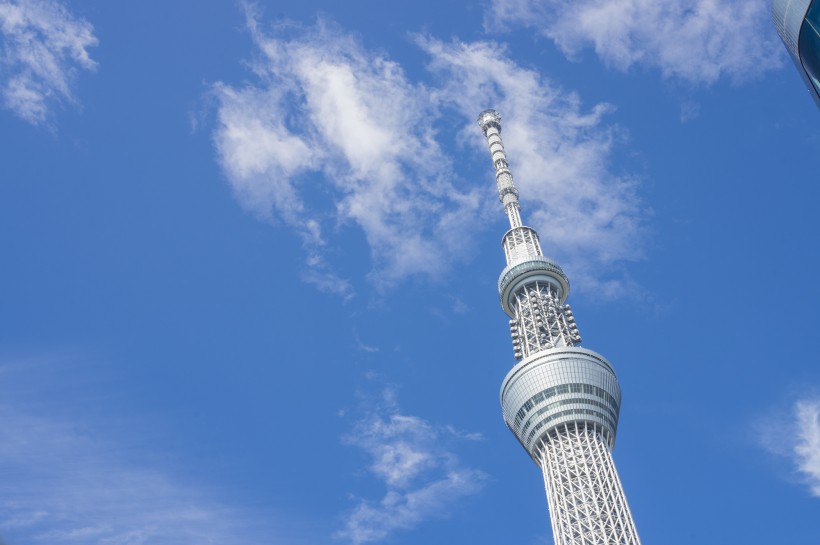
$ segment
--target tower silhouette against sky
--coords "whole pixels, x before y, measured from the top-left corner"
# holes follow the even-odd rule
[[[508,316],[516,364],[505,377],[500,391],[503,416],[507,425],[543,473],[555,545],[638,545],[640,541],[611,455],[618,422],[621,393],[613,367],[603,356],[579,346],[581,338],[569,305],[565,304],[569,291],[569,282],[559,265],[543,256],[537,231],[522,225],[517,192],[507,161],[501,138],[500,115],[493,109],[479,114],[478,121],[486,136],[495,170],[499,198],[509,219],[510,227],[502,241],[507,263],[498,282],[501,306]]]

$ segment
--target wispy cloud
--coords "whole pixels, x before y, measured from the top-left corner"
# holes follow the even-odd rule
[[[814,397],[799,400],[792,405],[790,413],[770,417],[758,424],[758,437],[762,445],[771,452],[789,459],[793,465],[793,469],[801,482],[805,484],[813,496],[820,498],[820,398]]]
[[[367,353],[376,353],[380,351],[379,347],[372,345],[367,344],[362,341],[358,334],[354,333],[355,346],[357,350]]]
[[[418,417],[401,414],[392,391],[386,390],[381,404],[357,423],[351,433],[345,437],[345,442],[363,449],[370,457],[369,471],[386,486],[386,492],[381,500],[374,501],[362,499],[348,516],[344,528],[337,535],[356,545],[382,540],[397,530],[408,530],[429,519],[447,517],[461,499],[479,492],[488,478],[481,471],[462,466],[451,447],[456,440],[480,440],[481,435],[459,432],[448,426],[436,426]]]
[[[55,372],[55,366],[38,364],[4,364],[0,368],[0,480],[0,542],[40,545],[169,545],[241,543],[250,545],[268,543],[272,529],[265,519],[270,513],[258,513],[223,502],[210,487],[182,481],[169,466],[157,462],[168,458],[154,443],[148,452],[144,444],[133,436],[125,441],[109,434],[96,418],[87,414],[79,418],[68,416],[65,406],[55,406],[47,399],[49,376]]]
[[[421,85],[410,82],[400,66],[383,55],[364,49],[355,38],[323,20],[310,29],[279,28],[266,35],[251,11],[247,22],[261,56],[254,65],[258,83],[238,89],[223,83],[214,87],[219,103],[219,125],[214,135],[220,162],[239,200],[249,209],[262,216],[273,215],[301,232],[311,255],[312,278],[324,277],[330,269],[322,270],[323,253],[315,242],[324,236],[320,226],[329,223],[338,229],[351,224],[362,230],[371,250],[376,285],[386,286],[405,276],[437,274],[467,251],[452,232],[465,227],[465,221],[480,204],[474,193],[453,186],[450,162],[436,140],[432,125],[435,114],[430,92]],[[340,280],[329,277],[327,282],[315,281],[318,286],[337,286]],[[316,203],[329,198],[323,210]]]
[[[620,136],[618,128],[605,125],[605,116],[613,107],[601,103],[585,110],[578,95],[563,90],[537,71],[521,67],[509,59],[502,44],[490,42],[463,43],[456,41],[447,43],[427,38],[419,38],[419,42],[432,58],[431,69],[440,75],[444,86],[438,91],[442,101],[452,104],[470,121],[463,127],[462,134],[487,161],[489,179],[491,170],[484,139],[475,125],[475,113],[494,105],[502,114],[503,136],[516,182],[520,188],[524,218],[538,230],[546,253],[559,260],[574,280],[588,289],[613,297],[623,293],[627,285],[612,275],[614,265],[622,261],[639,259],[642,255],[642,225],[646,215],[637,196],[637,179],[613,173],[608,165]]]
[[[798,471],[803,475],[812,494],[816,497],[820,497],[820,400],[807,400],[796,403],[795,408],[795,414],[797,421],[797,441],[793,448]]]
[[[769,21],[768,0],[500,0],[490,3],[485,25],[496,30],[511,26],[531,26],[555,43],[567,56],[574,57],[584,48],[593,47],[599,58],[607,64],[621,70],[639,64],[659,69],[664,76],[692,83],[709,84],[723,77],[738,82],[750,79],[779,66],[783,52]]]
[[[54,105],[76,102],[72,87],[78,71],[96,69],[96,63],[90,58],[88,49],[98,44],[92,25],[83,19],[74,17],[61,3],[53,0],[0,0],[0,43],[2,50],[0,57],[0,87],[4,106],[26,121],[35,125],[47,123]]]
[[[505,116],[505,134],[528,216],[541,231],[549,253],[565,263],[579,285],[614,295],[622,292],[625,283],[607,278],[618,261],[641,258],[641,226],[644,214],[636,195],[636,181],[629,176],[613,174],[608,167],[620,131],[604,123],[611,106],[600,104],[585,110],[578,96],[561,89],[539,73],[515,64],[498,43],[445,43],[429,38],[417,38],[418,45],[431,57],[430,69],[440,77],[438,85],[410,81],[402,67],[382,53],[365,50],[356,38],[324,20],[309,28],[281,25],[265,33],[252,9],[248,12],[248,27],[261,55],[253,65],[257,82],[240,87],[219,83],[213,87],[218,100],[218,126],[213,134],[220,163],[240,202],[255,214],[287,223],[301,236],[309,255],[307,278],[320,288],[348,297],[352,294],[351,281],[337,277],[329,263],[341,230],[353,225],[363,233],[372,254],[372,282],[384,289],[410,276],[436,277],[470,255],[474,233],[483,229],[493,194],[491,187],[468,184],[458,177],[450,160],[457,150],[443,142],[471,142],[475,160],[487,160],[487,184],[492,184],[489,158],[475,119],[478,112],[493,105]]]

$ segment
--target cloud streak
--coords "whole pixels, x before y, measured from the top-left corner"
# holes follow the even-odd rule
[[[797,469],[803,477],[813,496],[820,498],[820,400],[803,400],[795,404],[795,413],[797,424],[797,441],[793,448],[794,456]]]
[[[134,460],[149,454],[152,459],[164,456],[155,446],[148,454],[137,438],[137,448],[129,447],[102,430],[94,417],[73,418],[65,415],[65,410],[45,401],[42,393],[49,389],[43,378],[54,374],[54,366],[37,364],[3,364],[0,368],[0,509],[0,543],[25,543],[33,545],[169,545],[242,543],[251,545],[270,542],[271,529],[261,514],[234,507],[216,498],[215,492],[198,485],[183,482],[162,466]]]
[[[443,85],[439,92],[442,100],[453,105],[469,122],[462,129],[463,136],[486,161],[488,174],[492,172],[485,142],[474,122],[475,113],[493,104],[502,114],[503,136],[516,182],[521,191],[522,212],[526,221],[538,229],[545,252],[560,261],[572,278],[587,289],[613,297],[623,294],[626,284],[600,271],[611,271],[616,263],[642,258],[642,224],[646,214],[637,196],[637,178],[611,173],[609,166],[613,150],[621,135],[616,127],[608,127],[603,122],[612,106],[600,103],[585,111],[578,96],[563,90],[537,71],[521,67],[509,59],[503,45],[492,42],[445,42],[421,37],[419,43],[432,59],[430,68],[439,75]]]
[[[488,28],[497,30],[517,26],[530,27],[551,40],[570,58],[575,58],[584,48],[591,47],[604,63],[620,70],[627,70],[636,64],[659,69],[663,76],[695,84],[711,84],[724,77],[738,83],[756,77],[781,65],[782,49],[769,21],[768,2],[760,0],[499,0],[490,4],[485,23]]]
[[[261,55],[254,67],[259,83],[239,89],[220,82],[214,89],[219,102],[219,123],[214,135],[219,160],[241,204],[262,217],[272,214],[299,232],[311,256],[307,263],[317,286],[330,291],[343,280],[330,276],[323,257],[324,225],[330,223],[338,229],[352,224],[362,231],[369,245],[374,266],[373,282],[386,287],[407,276],[437,274],[445,270],[452,257],[464,256],[466,250],[452,231],[466,228],[466,219],[480,206],[476,193],[456,187],[452,182],[450,161],[437,142],[429,114],[434,108],[430,94],[423,86],[409,82],[400,66],[382,55],[365,50],[354,38],[325,21],[310,29],[290,29],[292,36],[268,35],[261,30],[252,12],[247,23]],[[323,208],[316,203],[328,199]]]
[[[252,65],[257,81],[240,87],[221,82],[212,87],[218,103],[218,123],[213,135],[219,161],[241,205],[260,217],[286,223],[300,236],[308,254],[305,278],[320,289],[350,298],[353,283],[338,276],[331,261],[342,231],[352,226],[364,234],[372,259],[371,281],[379,288],[388,288],[409,277],[437,278],[471,254],[474,236],[492,217],[501,218],[501,210],[493,201],[492,176],[486,146],[474,121],[478,112],[490,106],[500,109],[505,119],[505,138],[528,218],[540,229],[548,253],[561,260],[580,285],[615,296],[624,288],[621,282],[606,277],[618,262],[641,258],[643,210],[636,195],[636,179],[611,173],[608,165],[622,133],[604,122],[612,108],[604,103],[584,109],[578,96],[563,90],[536,71],[521,67],[509,59],[503,46],[490,42],[445,42],[418,36],[415,42],[430,59],[429,68],[438,83],[411,82],[402,67],[380,52],[367,51],[353,36],[324,20],[309,28],[282,26],[264,32],[253,10],[248,11],[248,27],[260,54]],[[463,150],[451,141],[470,142],[469,154],[486,166],[486,185],[468,184],[456,173],[451,158]]]
[[[54,107],[65,103],[76,104],[73,85],[80,70],[94,70],[97,66],[87,51],[98,43],[90,23],[74,16],[60,3],[52,0],[0,0],[0,44],[2,51],[0,58],[0,91],[4,107],[31,124],[40,125],[48,122]]]
[[[362,418],[344,439],[346,443],[363,449],[371,459],[369,470],[386,488],[386,494],[379,501],[361,500],[348,516],[344,528],[336,535],[356,545],[382,540],[396,531],[412,529],[426,520],[447,517],[459,501],[482,490],[487,478],[483,472],[462,466],[450,445],[457,440],[480,440],[480,435],[459,433],[450,427],[437,427],[418,417],[402,414],[394,401],[392,393],[388,389],[384,398],[385,406]]]
[[[797,480],[806,486],[812,496],[820,498],[820,398],[810,397],[796,401],[791,407],[791,412],[766,419],[758,424],[758,438],[762,446],[767,450],[790,461]]]

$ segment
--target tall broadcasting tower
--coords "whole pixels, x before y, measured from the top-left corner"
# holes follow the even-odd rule
[[[501,305],[508,316],[516,364],[505,377],[501,389],[501,404],[506,424],[543,472],[555,545],[639,545],[640,541],[611,455],[618,421],[621,393],[613,367],[604,357],[590,350],[579,348],[581,338],[569,305],[565,304],[569,291],[569,281],[559,266],[543,255],[535,229],[521,225],[518,197],[500,136],[500,115],[493,109],[479,114],[478,121],[487,139],[496,174],[498,192],[511,226],[502,241],[507,263],[498,282]]]

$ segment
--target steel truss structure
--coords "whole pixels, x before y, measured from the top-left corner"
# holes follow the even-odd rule
[[[515,292],[513,304],[516,316],[509,322],[515,357],[518,361],[529,355],[544,349],[559,347],[568,347],[580,344],[581,338],[570,305],[560,305],[558,293],[549,282],[535,281]]]
[[[502,384],[501,401],[504,418],[509,428],[543,472],[555,545],[641,545],[611,454],[616,433],[621,399],[621,391],[612,365],[599,354],[579,347],[581,338],[572,310],[566,302],[570,283],[559,266],[543,255],[537,231],[522,224],[518,195],[501,138],[500,114],[488,109],[479,115],[478,122],[485,134],[495,170],[498,193],[511,227],[501,240],[507,263],[499,280],[500,305],[508,315],[514,355],[518,362],[510,371]]]
[[[574,424],[565,424],[551,433],[540,443],[540,461],[550,508],[552,528],[556,543],[578,545],[640,544],[639,538],[610,452],[609,442],[604,437],[605,430],[593,424],[585,422]]]

